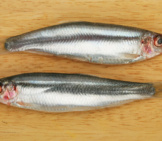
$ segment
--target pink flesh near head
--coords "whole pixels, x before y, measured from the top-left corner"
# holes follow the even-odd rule
[[[7,90],[5,91],[3,96],[4,100],[8,100],[13,99],[16,95],[15,91],[9,91]]]

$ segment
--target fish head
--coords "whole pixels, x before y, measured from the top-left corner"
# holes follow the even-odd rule
[[[147,58],[151,58],[162,53],[162,35],[160,34],[152,33],[148,33],[144,35],[141,40],[142,50],[142,56],[145,56],[146,58],[147,60]]]
[[[1,103],[9,105],[15,101],[17,97],[18,92],[17,89],[16,84],[12,82],[5,81],[1,81],[0,84],[0,101]]]

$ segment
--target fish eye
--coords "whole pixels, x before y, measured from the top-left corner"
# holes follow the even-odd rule
[[[154,41],[154,45],[158,47],[162,47],[162,36],[160,35],[156,36],[155,35]]]
[[[162,39],[161,37],[158,41],[158,44],[162,44]]]

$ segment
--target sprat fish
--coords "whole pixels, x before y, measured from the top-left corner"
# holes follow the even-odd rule
[[[6,40],[5,45],[5,49],[11,52],[23,51],[27,51],[54,55],[88,62],[102,64],[127,64],[145,60],[153,57],[159,55],[162,51],[162,35],[149,31],[136,28],[123,26],[119,25],[106,24],[85,22],[74,22],[70,23],[66,23],[45,28],[37,30],[10,38]]]
[[[98,109],[117,106],[137,100],[146,99],[150,98],[154,96],[160,91],[161,86],[158,86],[152,83],[141,83],[121,81],[109,79],[86,75],[78,74],[70,74],[48,73],[30,73],[26,74],[22,74],[14,76],[4,78],[0,79],[0,101],[1,103],[22,108],[29,109],[46,112],[61,112],[82,111],[93,110]]]

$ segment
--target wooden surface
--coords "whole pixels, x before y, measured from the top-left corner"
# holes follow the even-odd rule
[[[118,107],[107,109],[85,112],[59,113],[53,113],[51,114],[15,108],[0,104],[0,141],[8,141],[12,140],[19,141],[27,141],[32,140],[37,141],[87,141],[91,140],[95,141],[99,140],[118,141],[124,141],[128,140],[135,141],[158,141],[162,140],[162,99],[152,99],[148,100],[138,101]],[[0,36],[1,48],[3,47],[2,44],[6,38],[44,27],[60,23],[72,21],[86,21],[108,23],[118,24],[137,27],[157,32],[162,33],[162,10],[161,6],[162,0],[138,0],[134,1],[126,0],[11,0],[0,0]],[[162,55],[146,61],[130,65],[114,66],[98,65],[49,56],[43,56],[35,54],[25,53],[0,54],[0,77],[4,77],[17,74],[31,72],[48,72],[71,73],[79,73],[90,74],[108,78],[131,81],[146,82],[152,81],[153,82],[162,81]]]

